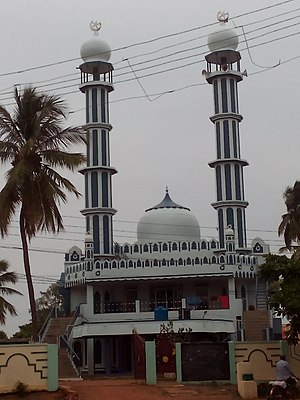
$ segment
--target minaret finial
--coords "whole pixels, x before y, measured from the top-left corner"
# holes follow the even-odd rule
[[[227,23],[229,19],[229,13],[227,11],[221,10],[217,13],[217,18],[220,23]]]
[[[168,191],[168,186],[166,186],[166,193],[168,193],[169,189]]]
[[[101,22],[96,20],[92,20],[89,25],[90,29],[94,32],[95,35],[98,35],[99,34],[99,30],[100,30],[102,26]]]

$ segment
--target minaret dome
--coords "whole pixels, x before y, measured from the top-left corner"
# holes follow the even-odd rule
[[[87,63],[90,62],[108,62],[111,56],[111,51],[110,47],[104,40],[100,39],[99,35],[99,31],[101,27],[101,23],[93,21],[90,24],[90,28],[94,33],[93,37],[92,37],[83,43],[80,50],[80,54],[83,61]]]

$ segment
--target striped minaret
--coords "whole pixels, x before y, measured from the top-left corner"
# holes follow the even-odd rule
[[[112,175],[117,172],[110,164],[110,132],[112,128],[109,122],[109,93],[114,90],[113,83],[113,66],[109,62],[111,51],[107,43],[100,39],[98,34],[102,24],[92,21],[90,27],[94,32],[94,36],[83,44],[80,51],[84,63],[80,65],[81,77],[81,81],[80,90],[85,94],[86,100],[86,123],[84,127],[86,131],[87,147],[87,166],[82,170],[85,180],[85,208],[81,211],[86,219],[86,231],[92,235],[94,243],[94,254],[96,258],[113,256],[113,223],[112,219],[116,211],[112,206]]]
[[[206,56],[207,66],[207,71],[203,71],[207,81],[213,87],[214,99],[214,115],[210,118],[215,126],[217,158],[208,165],[215,169],[217,200],[211,205],[217,210],[218,216],[219,235],[220,249],[225,249],[225,230],[229,225],[235,231],[236,251],[247,251],[246,224],[245,210],[248,204],[244,196],[243,168],[249,164],[241,158],[240,147],[240,123],[243,117],[239,112],[238,93],[238,84],[243,78],[243,74],[240,69],[240,63],[241,55],[236,49],[238,45],[238,35],[232,30],[227,28],[228,14],[221,11],[218,15],[220,23],[220,28],[208,36],[208,45],[211,53]]]

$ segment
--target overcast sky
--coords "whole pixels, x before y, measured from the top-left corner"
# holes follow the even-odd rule
[[[81,62],[79,52],[81,44],[92,36],[89,26],[90,20],[100,20],[102,24],[100,35],[113,48],[111,60],[115,67],[115,90],[111,95],[111,163],[119,172],[113,178],[113,205],[118,211],[115,217],[115,242],[134,242],[137,222],[145,210],[161,201],[167,185],[174,201],[190,208],[199,221],[203,238],[217,237],[217,214],[210,204],[216,200],[214,171],[207,166],[208,162],[216,158],[214,125],[208,119],[213,113],[213,98],[211,86],[207,84],[201,73],[205,67],[204,56],[208,51],[206,44],[208,34],[216,28],[216,15],[219,9],[228,11],[239,35],[243,69],[247,69],[248,75],[239,85],[240,111],[244,118],[240,126],[242,157],[250,163],[244,170],[246,199],[251,203],[247,209],[248,242],[257,236],[269,241],[275,253],[282,244],[276,234],[281,215],[285,211],[282,195],[285,188],[299,178],[299,151],[300,145],[299,112],[300,10],[298,1],[253,0],[249,2],[238,0],[220,1],[180,0],[96,0],[80,1],[2,0],[1,23],[0,104],[11,106],[13,85],[29,83],[62,96],[67,102],[71,111],[68,124],[81,125],[85,122],[84,97],[78,89],[79,73],[76,69]],[[63,269],[63,253],[75,244],[82,248],[84,236],[84,220],[80,213],[84,202],[72,199],[62,209],[66,232],[58,237],[39,237],[31,242],[31,260],[37,295],[60,276]],[[9,261],[11,269],[23,275],[23,268],[17,222],[13,222],[8,238],[0,239],[0,258]],[[11,334],[18,330],[18,326],[29,321],[26,283],[22,278],[16,287],[25,294],[22,299],[13,297],[11,301],[16,305],[19,316],[8,320],[4,330]],[[83,176],[77,173],[70,178],[83,193]],[[137,81],[125,58],[129,61],[140,80]],[[1,169],[0,183],[3,187],[5,168]],[[53,66],[39,68],[49,64]]]

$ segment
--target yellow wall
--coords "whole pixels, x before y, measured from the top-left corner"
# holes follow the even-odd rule
[[[254,379],[257,381],[266,381],[275,379],[276,372],[275,371],[275,367],[276,363],[279,359],[281,352],[281,344],[278,340],[273,342],[235,342],[235,363],[244,362],[249,362],[253,365],[253,369]]]
[[[0,393],[11,392],[19,381],[27,385],[29,390],[49,390],[49,377],[54,374],[51,374],[50,368],[55,370],[56,366],[50,359],[50,365],[48,371],[48,359],[53,358],[51,354],[49,358],[48,345],[46,344],[31,344],[27,345],[4,345],[0,346]]]

